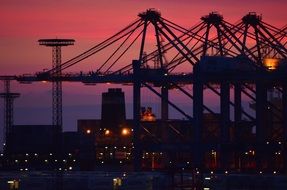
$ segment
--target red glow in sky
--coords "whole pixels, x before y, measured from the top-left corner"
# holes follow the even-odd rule
[[[263,15],[263,20],[279,28],[286,24],[287,18],[286,8],[287,4],[287,0],[108,0],[106,1],[96,0],[27,0],[23,1],[15,0],[2,0],[0,8],[0,75],[8,75],[29,73],[33,73],[51,67],[51,49],[38,46],[37,40],[41,38],[74,38],[76,41],[75,46],[67,47],[63,50],[63,61],[75,56],[107,38],[130,23],[137,18],[137,14],[149,8],[155,8],[159,9],[164,17],[178,24],[187,28],[199,22],[201,16],[206,15],[213,11],[217,11],[222,14],[227,21],[233,23],[239,20],[249,12],[256,12]],[[46,91],[50,91],[50,85],[44,84],[39,85],[16,86],[16,91],[20,92],[24,91],[28,95],[34,93],[34,97],[38,97],[38,101],[32,98],[25,99],[25,95],[17,104],[24,107],[36,105],[43,102],[39,96],[47,95]],[[101,91],[97,91],[91,88],[88,90],[79,84],[75,85],[72,89],[76,89],[87,95],[96,94],[97,101],[99,104]],[[78,94],[68,88],[64,88],[64,94],[72,94],[76,97]],[[71,106],[74,102],[67,95],[64,102]],[[89,102],[85,102],[82,104],[92,104],[96,102],[94,100]],[[24,117],[18,116],[18,121],[22,121]],[[50,105],[50,100],[48,100],[46,106]],[[91,101],[94,98],[89,97]],[[51,118],[48,114],[47,118]]]
[[[211,0],[192,0],[112,0],[106,1],[82,0],[48,0],[44,1],[32,0],[19,1],[17,0],[3,0],[0,9],[1,14],[0,21],[1,26],[0,35],[0,75],[29,73],[41,70],[50,66],[50,52],[45,48],[38,46],[37,40],[41,38],[73,38],[77,41],[74,47],[65,48],[64,58],[70,58],[74,56],[110,36],[137,18],[138,13],[152,7],[159,9],[162,13],[162,16],[179,24],[185,27],[190,27],[199,21],[200,17],[207,14],[212,11],[217,11],[222,14],[227,21],[233,23],[252,10],[263,15],[263,19],[267,22],[278,27],[282,26],[286,23],[287,17],[286,11],[287,1],[283,0],[221,0],[217,1]]]

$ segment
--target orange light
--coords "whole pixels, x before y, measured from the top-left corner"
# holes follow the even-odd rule
[[[88,128],[86,131],[87,134],[90,134],[91,132],[90,128],[89,130]]]
[[[126,136],[130,134],[130,129],[126,128],[123,128],[121,134],[124,136]]]
[[[110,130],[105,130],[105,133],[104,133],[106,136],[110,135],[111,131],[110,133]]]
[[[274,70],[278,67],[279,63],[279,59],[273,58],[265,58],[263,62],[264,66],[267,67],[268,70]]]

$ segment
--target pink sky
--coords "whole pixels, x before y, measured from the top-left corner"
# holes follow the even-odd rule
[[[35,0],[27,0],[23,1],[13,0],[5,0],[1,2],[0,13],[0,22],[1,26],[0,35],[0,74],[14,74],[29,73],[41,70],[50,67],[50,52],[47,48],[39,47],[36,41],[41,38],[73,38],[77,41],[74,47],[65,48],[64,53],[64,58],[70,58],[74,56],[110,36],[137,18],[138,13],[152,7],[159,9],[164,17],[186,27],[190,27],[199,21],[200,17],[207,14],[212,11],[217,11],[221,13],[227,21],[234,22],[238,20],[244,15],[251,11],[255,11],[259,14],[263,14],[263,19],[268,22],[279,27],[285,25],[287,18],[286,10],[287,5],[287,1],[283,0],[240,0],[236,1],[228,0],[156,0],[112,0],[106,1],[84,0],[47,0],[43,1]]]
[[[217,11],[222,14],[227,21],[233,23],[239,20],[247,13],[253,11],[263,15],[263,19],[274,26],[281,27],[286,24],[287,18],[286,8],[287,4],[287,0],[205,0],[112,0],[25,0],[21,1],[17,0],[2,0],[0,8],[0,75],[32,73],[39,71],[45,68],[50,68],[51,64],[51,49],[38,46],[37,40],[41,38],[74,38],[76,41],[75,46],[63,48],[63,59],[66,60],[73,57],[92,46],[102,41],[133,21],[137,18],[137,14],[149,8],[155,8],[159,9],[164,17],[187,28],[195,24],[200,21],[200,17],[207,14],[212,11]],[[50,84],[21,85],[14,84],[14,89],[19,92],[24,93],[21,99],[17,100],[20,106],[32,105],[32,100],[28,98],[25,99],[25,94],[33,93],[35,97],[50,90]],[[81,84],[74,84],[72,85],[65,85],[65,92],[70,93],[75,92],[69,88],[69,86],[87,94],[96,94],[100,98],[100,91],[90,89],[93,87],[85,87]],[[22,123],[20,122],[24,119],[20,117],[21,113],[18,113],[17,122]],[[38,105],[42,103],[39,99],[34,105]],[[95,104],[98,104],[100,100],[96,100]],[[44,100],[48,102],[51,100]]]

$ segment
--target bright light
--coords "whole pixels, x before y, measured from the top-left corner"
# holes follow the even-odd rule
[[[89,130],[88,128],[86,131],[86,134],[90,134],[91,132],[90,128]]]
[[[205,180],[211,180],[211,178],[209,177],[205,177]]]
[[[267,67],[268,70],[274,70],[278,67],[279,63],[279,59],[271,58],[265,58],[263,62],[264,66]]]
[[[122,179],[118,178],[114,178],[113,181],[114,190],[116,186],[117,187],[118,187],[122,185]]]
[[[70,165],[69,170],[72,170],[72,167]]]
[[[105,130],[105,133],[104,133],[106,136],[110,135],[111,131],[110,133],[110,130]]]
[[[130,129],[128,128],[123,128],[121,134],[124,136],[126,136],[130,134]]]

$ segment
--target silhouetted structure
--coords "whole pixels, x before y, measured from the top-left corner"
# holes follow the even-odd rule
[[[1,79],[4,83],[4,92],[2,93],[0,93],[0,97],[4,99],[4,117],[3,121],[4,121],[3,133],[3,137],[4,141],[3,140],[4,145],[6,145],[7,137],[9,135],[11,128],[14,123],[14,116],[13,118],[14,113],[13,109],[14,107],[13,102],[14,104],[14,99],[19,97],[20,95],[19,93],[15,93],[11,92],[10,86],[11,81],[15,78],[12,76],[0,76],[0,81]],[[4,152],[5,150],[5,146],[4,147]]]
[[[54,71],[52,75],[53,80],[52,87],[52,123],[57,129],[56,131],[62,132],[62,83],[60,79],[61,75],[61,47],[63,46],[67,46],[74,45],[75,40],[71,39],[41,39],[38,41],[40,45],[49,46],[47,47],[52,47],[52,68],[55,69],[55,73]]]
[[[286,149],[287,129],[287,93],[286,76],[287,68],[286,27],[280,28],[275,27],[263,21],[261,16],[251,12],[244,16],[239,23],[232,24],[224,20],[222,15],[214,12],[202,17],[199,23],[188,29],[180,26],[167,19],[163,18],[160,12],[154,9],[150,9],[139,14],[139,18],[113,36],[62,64],[45,72],[30,76],[23,75],[15,77],[18,81],[27,82],[44,80],[53,82],[57,81],[78,81],[88,84],[107,83],[132,85],[133,93],[133,120],[131,126],[133,163],[137,171],[142,169],[145,154],[151,155],[162,154],[166,158],[170,159],[170,168],[189,166],[195,174],[211,168],[205,165],[209,160],[213,160],[212,168],[221,172],[230,170],[241,172],[247,170],[260,173],[266,171],[275,173],[287,171],[287,153]],[[141,106],[142,95],[141,90],[144,86],[161,99],[161,117],[162,121],[156,124],[157,131],[151,132],[144,127],[141,118]],[[54,74],[69,68],[95,54],[103,53],[106,49],[108,53],[108,58],[92,72],[62,75],[56,78]],[[186,128],[182,131],[174,127],[172,132],[181,137],[179,142],[165,141],[167,128],[174,122],[169,117],[169,106],[182,114]],[[191,99],[189,103],[192,114],[185,111],[172,101],[169,97],[169,92],[172,88]],[[267,91],[275,88],[282,96],[282,109],[277,109],[267,97]],[[129,64],[121,65],[123,55],[131,55],[127,53],[136,42],[139,48],[139,56]],[[205,93],[207,89],[217,98],[217,102],[220,108],[217,114],[205,101]],[[242,96],[255,102],[255,113],[251,113],[242,109]],[[156,50],[147,51],[147,35],[149,31],[154,31]],[[281,123],[282,131],[275,139],[267,133],[273,130],[273,122]],[[119,135],[121,130],[115,132],[99,127],[103,135],[108,134]],[[102,139],[108,142],[115,140],[117,136],[106,137]],[[277,111],[281,113],[277,119],[270,119],[269,115],[276,117]],[[214,126],[205,126],[209,119]],[[186,85],[192,85],[192,90],[182,87]],[[211,139],[208,133],[212,133],[216,131]],[[283,163],[276,166],[272,163]],[[149,124],[153,126],[157,121]],[[169,58],[168,62],[164,58]],[[112,118],[117,122],[117,118]]]
[[[57,151],[55,154],[54,139],[54,129],[52,125],[13,125],[7,139],[7,147],[5,153],[1,155],[1,170],[14,170],[18,171],[33,170],[54,170],[61,171],[68,170],[90,170],[94,168],[95,152],[94,143],[95,139],[92,134],[87,136],[80,131],[78,132],[67,132],[61,133],[61,155]]]
[[[107,90],[109,91],[102,94],[102,107],[101,116],[102,124],[102,128],[113,129],[113,130],[117,128],[121,124],[123,124],[126,119],[125,104],[124,92],[121,91],[121,89],[115,88],[111,88]]]

